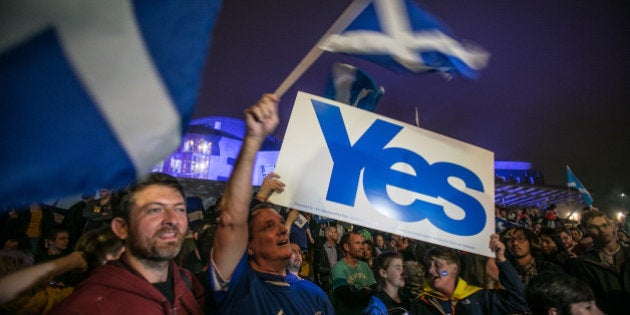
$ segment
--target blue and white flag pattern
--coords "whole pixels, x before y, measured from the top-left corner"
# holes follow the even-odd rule
[[[485,68],[491,55],[481,47],[468,43],[464,44],[459,41],[433,16],[417,6],[411,0],[373,0],[355,20],[341,34],[333,34],[321,42],[320,48],[327,51],[344,53],[361,57],[398,72],[413,73],[419,73],[429,71],[438,71],[443,73],[454,74],[471,79],[476,79],[479,75],[479,71]]]
[[[325,97],[356,107],[373,112],[378,102],[385,91],[382,86],[378,86],[374,80],[365,72],[349,64],[335,63],[332,67],[329,81],[325,93]]]
[[[153,165],[176,149],[193,111],[202,70],[210,42],[210,35],[221,4],[220,0],[188,1],[184,3],[176,0],[153,1],[145,0],[63,0],[57,1],[7,0],[0,3],[0,101],[2,108],[0,119],[3,152],[0,164],[0,205],[24,203],[77,194],[99,187],[122,187],[149,171]]]
[[[583,200],[588,207],[591,207],[593,203],[593,199],[591,195],[585,187],[575,175],[574,175],[569,166],[567,166],[567,186],[570,187],[577,189],[580,193],[583,199]]]

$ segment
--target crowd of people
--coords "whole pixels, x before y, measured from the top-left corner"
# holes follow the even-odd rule
[[[272,172],[256,192],[251,184],[255,157],[264,140],[278,125],[277,105],[279,100],[275,95],[266,94],[245,112],[247,131],[232,173],[217,204],[205,212],[205,219],[192,222],[187,214],[185,192],[178,180],[166,174],[154,173],[122,190],[100,189],[98,200],[88,194],[69,209],[63,219],[55,219],[51,206],[33,204],[21,209],[6,208],[0,215],[2,243],[0,254],[0,313],[17,314],[368,314],[625,314],[624,306],[630,295],[630,251],[623,231],[603,213],[594,209],[583,212],[581,222],[570,224],[558,219],[555,209],[497,209],[498,229],[487,241],[493,258],[434,245],[413,239],[270,204],[266,200],[274,193],[282,193],[284,186],[280,176]]]

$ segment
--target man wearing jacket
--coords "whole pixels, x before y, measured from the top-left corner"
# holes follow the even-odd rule
[[[525,312],[527,306],[524,294],[524,285],[520,280],[513,266],[505,259],[505,245],[501,242],[497,234],[492,234],[490,242],[490,248],[495,254],[500,280],[506,290],[489,290],[470,285],[458,276],[460,269],[459,259],[456,252],[446,248],[436,247],[429,250],[425,255],[425,263],[428,269],[427,274],[428,284],[415,305],[417,314],[485,314],[520,314]]]
[[[619,242],[613,231],[614,223],[604,214],[598,211],[590,211],[582,215],[581,223],[593,241],[593,246],[583,256],[571,261],[567,269],[571,274],[584,281],[591,287],[595,294],[596,300],[598,305],[604,313],[613,315],[620,314],[628,314],[628,302],[630,298],[630,249]]]
[[[188,271],[180,268],[172,261],[179,251],[188,227],[188,223],[183,188],[175,178],[165,174],[153,173],[145,180],[133,184],[119,206],[114,208],[114,217],[111,223],[112,231],[125,242],[126,251],[119,260],[111,262],[94,270],[88,279],[81,283],[72,295],[57,306],[51,314],[202,314],[204,302],[204,289],[198,280]]]

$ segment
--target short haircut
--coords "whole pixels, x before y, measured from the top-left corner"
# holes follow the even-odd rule
[[[274,204],[265,202],[258,204],[251,208],[251,209],[248,214],[248,241],[251,241],[253,238],[253,220],[260,210],[266,209],[270,209],[276,211]]]
[[[344,233],[341,238],[339,243],[343,250],[345,251],[345,249],[343,249],[343,245],[346,244],[351,245],[350,241],[350,237],[352,234],[359,235],[361,235],[355,231],[349,231],[345,233]]]
[[[145,179],[134,182],[122,193],[124,194],[117,206],[114,206],[113,213],[114,217],[119,217],[123,219],[127,222],[129,222],[131,207],[133,204],[135,194],[150,186],[155,185],[164,186],[176,189],[185,199],[185,195],[183,187],[175,177],[164,173],[150,173]]]
[[[425,253],[423,261],[427,267],[431,265],[427,262],[434,257],[438,258],[443,259],[458,266],[458,273],[461,269],[461,265],[460,261],[459,256],[456,251],[445,247],[440,246],[436,246],[431,248]]]
[[[592,219],[597,217],[601,217],[607,220],[610,219],[603,213],[595,210],[592,210],[585,212],[582,216],[580,223],[583,228],[588,229],[587,224]]]
[[[571,304],[582,302],[587,302],[595,300],[594,293],[588,285],[577,278],[567,274],[546,271],[541,273],[536,277],[531,279],[528,283],[525,290],[525,295],[529,309],[534,315],[545,315],[550,308],[555,308],[563,314],[571,314]]]

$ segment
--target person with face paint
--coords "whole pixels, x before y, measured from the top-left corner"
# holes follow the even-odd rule
[[[414,314],[451,314],[464,315],[511,314],[525,312],[527,306],[524,294],[524,285],[520,280],[514,268],[507,260],[505,254],[505,246],[500,240],[498,234],[493,234],[490,239],[489,247],[495,253],[496,263],[499,270],[499,276],[505,290],[495,290],[485,289],[467,284],[465,280],[459,277],[460,265],[458,254],[453,250],[441,247],[434,247],[426,252],[424,259],[427,270],[427,284],[414,305]]]

